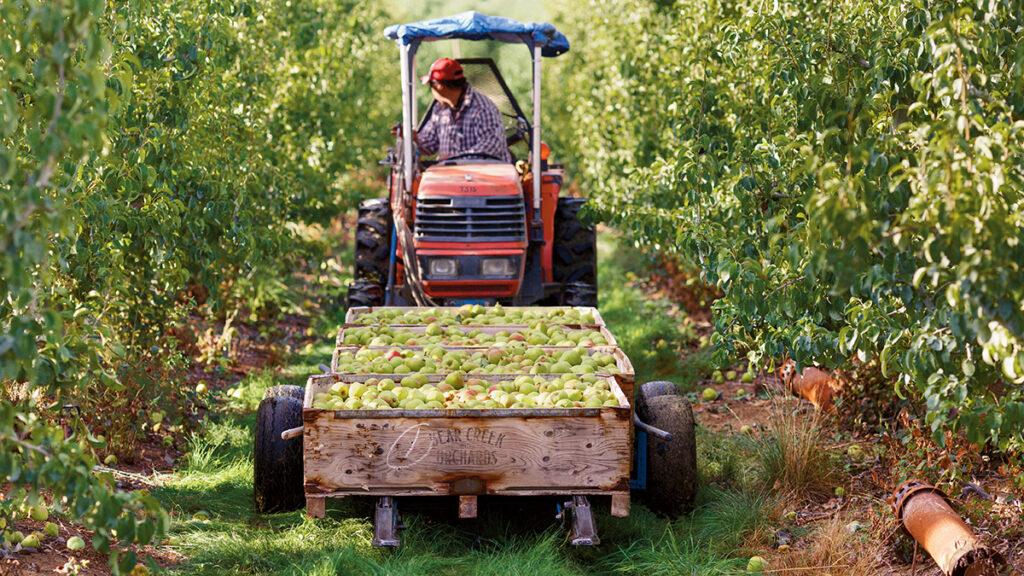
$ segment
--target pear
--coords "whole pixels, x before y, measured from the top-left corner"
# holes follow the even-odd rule
[[[85,549],[85,543],[84,539],[79,536],[73,536],[67,540],[66,546],[69,550],[74,551],[79,551]]]

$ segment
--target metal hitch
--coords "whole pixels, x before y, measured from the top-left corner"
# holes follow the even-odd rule
[[[391,496],[384,496],[379,498],[375,508],[374,529],[374,535],[372,541],[372,545],[376,547],[397,547],[401,544],[398,535],[398,530],[402,528],[397,508],[397,504]]]
[[[564,524],[567,520],[570,524],[570,543],[575,546],[594,546],[600,543],[591,507],[586,496],[573,496],[572,500],[564,503],[560,511],[556,514],[556,518],[562,520]]]

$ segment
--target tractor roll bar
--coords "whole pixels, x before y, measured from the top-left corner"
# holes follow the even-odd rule
[[[403,112],[402,117],[402,159],[403,173],[402,190],[411,194],[415,173],[413,130],[417,115],[415,66],[415,56],[419,43],[415,42],[407,44],[397,39],[400,55]],[[541,220],[541,161],[540,157],[541,131],[541,88],[543,47],[539,44],[533,44],[531,48],[532,68],[532,84],[533,130],[531,146],[531,158],[534,223],[539,224]]]
[[[414,175],[413,148],[413,121],[415,114],[415,81],[413,72],[414,62],[414,52],[417,45],[404,45],[399,41],[401,72],[403,109],[402,114],[402,153],[403,179],[401,189],[406,192],[411,192]]]
[[[541,133],[540,99],[542,66],[541,47],[535,44],[532,49],[533,69],[533,87],[532,91],[533,123],[532,150],[531,158],[533,177],[533,193],[534,223],[539,225],[541,221],[540,209],[541,205],[541,162],[540,155]]]

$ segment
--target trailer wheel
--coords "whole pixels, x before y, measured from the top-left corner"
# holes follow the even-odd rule
[[[356,281],[363,280],[383,285],[387,283],[392,220],[389,203],[386,198],[364,200],[359,204],[356,234],[355,261],[354,277]]]
[[[361,307],[380,306],[384,304],[384,286],[378,283],[364,280],[357,280],[349,284],[346,301],[346,308]]]
[[[258,406],[254,448],[254,501],[257,512],[266,513],[296,510],[304,506],[302,439],[281,440],[281,432],[302,425],[302,401],[295,397],[296,389],[301,392],[301,386],[279,386],[267,390],[268,394]]]
[[[279,397],[289,397],[294,398],[300,401],[300,403],[304,401],[305,393],[305,387],[296,385],[278,385],[266,389],[264,393],[264,398]]]
[[[553,280],[566,286],[566,297],[570,284],[579,283],[589,285],[593,293],[591,297],[592,303],[579,305],[597,306],[597,281],[596,236],[594,227],[585,225],[579,218],[579,209],[586,200],[577,198],[559,198],[555,214],[553,257]]]
[[[638,387],[636,391],[635,406],[638,415],[643,415],[649,412],[648,405],[651,400],[656,397],[669,395],[676,396],[680,395],[679,390],[675,383],[668,381],[651,381],[643,384]]]
[[[638,416],[648,424],[671,433],[673,437],[670,442],[648,435],[647,488],[645,498],[648,505],[655,513],[673,517],[691,509],[697,493],[697,476],[695,424],[692,408],[686,399],[673,393],[651,397],[645,401],[643,412],[639,412],[640,406],[638,401]]]

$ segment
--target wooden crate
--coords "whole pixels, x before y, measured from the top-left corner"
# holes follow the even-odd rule
[[[579,331],[598,331],[605,339],[607,343],[595,347],[617,347],[618,344],[613,334],[603,325],[590,327],[577,325],[562,325],[566,332]],[[512,332],[526,328],[522,326],[472,326],[456,325],[452,327],[459,329],[464,334],[477,330],[486,334],[495,334],[502,331]],[[377,325],[355,324],[346,323],[341,326],[336,337],[336,346],[344,346],[344,336],[347,329],[371,328]],[[388,325],[391,328],[410,331],[421,334],[425,332],[427,326],[421,325]],[[497,345],[493,343],[484,343],[473,345],[456,345],[465,348],[490,348]],[[577,344],[572,346],[550,346],[554,348],[569,349],[579,347]],[[405,344],[395,344],[390,346],[408,348]]]
[[[390,307],[353,307],[348,309],[345,318],[345,324],[364,325],[360,317],[382,308],[387,308],[405,311],[414,310],[422,310],[423,307],[397,306]],[[590,312],[596,321],[592,324],[565,324],[569,326],[596,327],[606,325],[597,308],[591,307],[578,307],[556,306],[542,308],[555,310],[572,308],[582,312]],[[520,324],[511,323],[507,324],[482,325],[466,324],[461,326],[476,327],[520,327],[526,324]],[[540,307],[511,307],[503,307],[510,311],[531,310],[536,310]],[[422,324],[392,324],[392,326],[399,327],[420,325]]]
[[[372,376],[330,374],[310,378],[306,388],[303,418],[304,487],[310,509],[321,510],[324,498],[357,495],[397,496],[484,495],[607,495],[613,497],[613,514],[628,515],[629,479],[632,460],[631,409],[624,393],[613,379],[610,383],[620,406],[596,408],[393,410],[321,410],[312,408],[312,397],[338,381],[360,381]],[[487,380],[498,380],[500,376],[486,376]]]
[[[635,381],[635,371],[629,359],[619,347],[596,347],[585,349],[590,353],[611,353],[615,359],[618,373],[613,375],[618,383],[620,388],[628,399],[633,400]],[[338,356],[344,352],[356,352],[362,348],[381,350],[397,349],[402,350],[423,350],[418,346],[393,346],[371,347],[349,346],[336,346],[332,356],[331,373],[338,373]],[[446,350],[465,350],[471,352],[479,351],[480,347],[442,346]],[[386,378],[395,378],[395,374],[366,374],[367,377]],[[563,352],[568,348],[550,347],[540,347],[546,351]],[[507,374],[498,374],[498,376],[519,375],[525,372],[515,372]],[[598,373],[598,375],[605,376],[612,375],[605,373]],[[471,374],[471,376],[483,376],[486,374]]]

